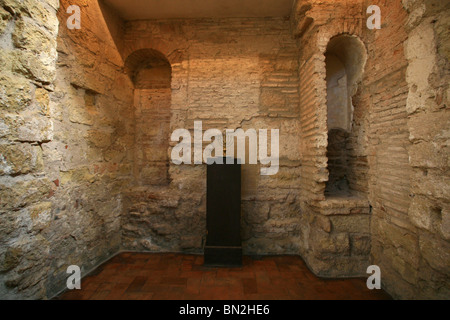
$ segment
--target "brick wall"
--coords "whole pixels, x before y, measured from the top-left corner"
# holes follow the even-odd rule
[[[449,266],[446,207],[444,198],[448,198],[448,192],[443,184],[447,177],[446,151],[442,139],[449,118],[445,110],[448,71],[448,50],[442,40],[448,33],[444,16],[449,7],[441,2],[406,1],[393,3],[384,1],[354,1],[343,3],[323,3],[319,1],[298,1],[293,27],[302,45],[300,72],[301,82],[322,81],[317,87],[300,90],[301,113],[309,116],[302,123],[303,148],[312,150],[307,167],[304,152],[302,178],[307,179],[319,195],[303,190],[301,195],[304,220],[302,227],[306,241],[302,254],[315,272],[324,276],[337,275],[363,274],[368,264],[377,264],[382,268],[382,286],[396,298],[446,298],[449,286]],[[355,107],[353,125],[347,145],[349,169],[355,171],[350,182],[367,204],[337,199],[321,199],[323,184],[326,179],[326,160],[323,156],[326,144],[325,117],[321,110],[325,110],[323,83],[325,72],[321,53],[331,37],[342,33],[354,34],[364,42],[368,52],[368,58],[363,77],[353,101]],[[364,11],[371,3],[380,6],[382,13],[382,30],[371,30],[364,27],[367,16]],[[352,255],[363,259],[351,260]],[[312,109],[314,105],[319,106],[319,111]],[[351,262],[339,263],[347,258]],[[370,216],[368,203],[372,209]]]
[[[280,129],[280,145],[281,171],[275,176],[261,177],[258,166],[243,166],[243,214],[242,225],[245,253],[297,253],[299,231],[297,191],[299,187],[298,174],[299,167],[298,156],[300,138],[298,132],[298,50],[289,30],[289,21],[281,19],[204,19],[182,21],[149,21],[129,22],[126,26],[124,58],[146,48],[157,50],[169,60],[172,70],[171,93],[171,104],[157,112],[170,112],[170,130],[166,137],[166,143],[175,129],[184,128],[194,131],[194,121],[203,121],[203,131],[214,128],[221,130],[230,129]],[[170,184],[162,188],[140,186],[128,193],[129,209],[123,219],[124,248],[135,250],[180,251],[201,252],[206,233],[206,165],[177,165],[170,164],[168,180]],[[155,180],[162,178],[163,172],[152,166],[151,174]],[[143,142],[152,144],[152,137],[146,136]],[[176,143],[172,142],[166,151],[168,155]],[[151,145],[148,153],[153,153],[156,149]],[[142,119],[141,115],[137,112],[136,119]],[[152,100],[159,96],[152,94]]]

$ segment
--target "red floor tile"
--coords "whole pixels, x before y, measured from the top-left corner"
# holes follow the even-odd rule
[[[225,300],[308,300],[319,299],[323,300],[332,299],[391,299],[383,290],[368,290],[365,283],[366,279],[347,279],[341,280],[320,279],[310,272],[300,257],[288,256],[267,257],[256,259],[244,256],[242,268],[211,268],[203,266],[204,256],[175,254],[122,253],[116,256],[82,280],[82,290],[67,291],[55,299],[66,300]]]

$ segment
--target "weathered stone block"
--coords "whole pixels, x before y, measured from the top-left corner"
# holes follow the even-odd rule
[[[445,148],[441,148],[437,147],[434,143],[421,142],[413,145],[409,148],[410,164],[414,167],[437,168],[445,168],[448,164],[447,153]]]
[[[291,233],[296,233],[299,228],[299,219],[297,218],[287,218],[285,219],[269,219],[264,225],[263,230],[272,234],[285,235]]]
[[[37,108],[40,113],[45,116],[50,116],[50,101],[49,94],[47,90],[42,88],[37,88],[35,92],[35,100]]]
[[[273,254],[284,254],[288,253],[295,254],[298,250],[298,238],[292,237],[286,237],[282,239],[258,238],[254,237],[246,241],[243,241],[242,245],[243,247],[243,252],[245,255],[250,254],[258,255]]]
[[[8,49],[0,48],[0,64],[2,67],[2,73],[7,73],[12,72],[13,68],[13,64],[14,66],[16,64],[17,56],[16,52]]]
[[[165,161],[167,158],[167,152],[168,146],[164,145],[157,146],[156,144],[156,146],[152,146],[143,150],[144,156],[147,162],[148,161]],[[149,140],[151,141],[151,137]]]
[[[433,204],[428,198],[421,196],[417,195],[412,201],[408,211],[408,215],[413,223],[418,227],[431,231],[433,226],[432,224],[433,222],[432,210]]]
[[[446,240],[450,240],[450,208],[447,206],[442,209],[441,218],[441,232],[444,237]]]
[[[33,203],[42,201],[42,199],[47,199],[50,195],[52,188],[52,182],[45,178],[43,179],[39,179],[28,181],[17,181],[13,180],[9,182],[0,183],[0,193],[2,196],[0,199],[0,208],[10,209],[22,207],[29,205]]]
[[[414,285],[417,281],[418,275],[418,265],[414,265],[403,259],[399,256],[395,250],[391,250],[392,254],[387,253],[386,256],[390,258],[392,268],[400,274],[401,274],[403,279],[409,283]]]
[[[58,27],[59,23],[57,18],[55,8],[59,5],[57,5],[55,0],[50,1],[46,1],[25,0],[23,3],[22,11],[25,11],[32,19],[38,23],[43,26],[53,34],[56,35],[58,31]],[[47,3],[50,3],[51,7],[46,6]]]
[[[45,298],[45,286],[41,280],[47,277],[49,270],[49,266],[44,263],[49,256],[49,248],[48,243],[43,236],[39,235],[35,236],[22,236],[15,242],[14,247],[22,251],[19,264],[14,269],[15,272],[10,272],[5,275],[4,280],[5,287],[13,288],[21,293],[16,298],[40,299]]]
[[[310,242],[313,252],[316,257],[319,257],[325,254],[348,255],[350,250],[350,245],[349,238],[348,234],[344,233],[334,234],[329,234],[319,230],[315,230],[317,231],[312,232]]]
[[[35,205],[31,206],[26,209],[31,219],[30,229],[34,231],[40,231],[48,227],[52,220],[52,202],[42,202]]]
[[[164,236],[176,234],[177,230],[176,231],[176,227],[174,224],[168,223],[161,221],[162,222],[158,222],[154,223],[150,226],[151,230],[155,232],[157,235]]]
[[[47,117],[37,114],[33,116],[27,116],[24,120],[24,124],[17,128],[17,140],[21,141],[32,142],[50,142],[53,138],[53,121]]]
[[[92,147],[101,148],[103,149],[106,148],[110,146],[112,141],[110,132],[99,130],[89,130],[87,133],[86,139]]]
[[[1,72],[0,77],[0,109],[3,109],[11,111],[20,111],[26,108],[30,105],[32,99],[32,95],[31,88],[29,81],[20,77],[10,74]]]
[[[420,251],[423,257],[429,264],[432,268],[449,276],[450,272],[449,265],[450,267],[450,245],[448,241],[443,240],[424,235],[419,237]]]
[[[79,168],[81,169],[77,169],[71,170],[67,172],[61,172],[60,184],[63,186],[67,184],[89,183],[91,183],[95,181],[95,175],[91,174],[88,168]]]
[[[55,51],[56,45],[56,39],[52,37],[48,34],[42,28],[37,26],[37,25],[24,20],[18,20],[16,24],[14,32],[12,36],[14,43],[16,47],[29,50],[35,53],[50,53]]]
[[[158,252],[160,249],[161,248],[157,245],[153,243],[151,238],[147,239],[143,239],[139,241],[139,243],[144,249],[149,251],[152,252]],[[131,245],[127,245],[127,249],[129,247],[137,247],[137,244],[135,243],[136,242],[131,240]],[[123,241],[123,243],[126,243],[126,241]]]
[[[445,137],[449,135],[450,122],[450,118],[445,116],[440,112],[434,112],[432,113],[423,113],[411,115],[408,120],[408,125],[410,132],[410,142],[416,142],[425,141],[432,142],[436,139],[440,139],[445,140]],[[444,140],[441,144],[444,145]],[[428,124],[434,124],[432,125],[426,125]]]
[[[311,203],[318,211],[324,215],[340,215],[369,214],[370,207],[367,199],[353,198],[330,197],[323,201],[316,201]]]
[[[38,2],[39,6],[44,6],[44,4],[47,4],[51,6],[51,8],[55,9],[55,10],[59,8],[59,0],[43,0],[39,1],[27,0],[22,1],[12,0],[0,0],[0,6],[1,6],[16,14],[23,14],[30,15],[30,10],[31,6],[34,2]],[[54,12],[53,15],[56,16],[56,12]]]
[[[95,123],[94,122],[95,118],[88,111],[84,106],[84,104],[80,105],[72,102],[67,106],[69,111],[69,120],[74,123],[83,124],[91,126]]]
[[[439,170],[427,170],[426,172],[427,176],[425,178],[421,171],[415,170],[413,173],[411,181],[412,191],[417,194],[444,200],[450,198],[450,177]]]
[[[12,17],[10,13],[6,11],[1,7],[0,8],[0,35],[2,35],[4,33],[7,26],[10,20],[11,22],[12,18]]]
[[[330,216],[331,223],[333,231],[340,232],[357,233],[361,233],[370,234],[370,215],[352,215],[350,216]]]
[[[158,201],[158,205],[164,208],[178,208],[180,204],[180,200],[179,196],[173,195],[167,195],[167,197]],[[188,217],[190,216],[190,212],[188,211],[189,212],[185,212],[178,215],[180,217]]]
[[[193,235],[195,236],[181,236],[180,239],[180,247],[183,249],[198,249],[202,248],[202,244],[203,240],[201,236],[197,235]]]
[[[6,272],[11,270],[18,266],[23,255],[24,254],[20,248],[9,247],[5,252],[0,253],[0,272]]]
[[[156,184],[166,184],[167,182],[167,167],[164,165],[157,165],[155,166],[149,166],[145,167],[140,170],[140,176],[143,182],[143,184],[149,185]]]
[[[243,209],[242,207],[243,214],[247,222],[251,224],[261,224],[266,222],[269,218],[270,206],[268,203],[252,202],[245,201],[244,203],[243,201]]]
[[[6,119],[0,119],[0,138],[4,138],[8,136],[10,133],[10,129],[5,120]]]
[[[55,64],[57,56],[56,51],[48,52],[52,54],[46,55],[37,55],[35,53],[28,51],[20,51],[20,54],[15,55],[17,56],[12,66],[13,71],[24,75],[29,79],[41,82],[45,84],[50,84],[55,80],[56,72]]]
[[[263,110],[266,110],[270,108],[279,108],[285,106],[286,102],[286,95],[283,94],[277,90],[263,89],[260,98],[260,103]]]
[[[411,231],[401,228],[393,224],[390,224],[383,220],[379,220],[378,225],[378,229],[379,235],[377,238],[384,241],[384,246],[394,246],[397,250],[395,254],[400,256],[401,258],[414,265],[418,265],[419,255],[419,251],[417,238],[416,234]]]
[[[450,24],[449,19],[445,18],[447,17],[449,10],[441,12],[441,16],[437,23],[435,28],[438,41],[438,53],[443,57],[447,59],[447,61],[450,61],[450,45],[448,40],[450,36]]]
[[[368,275],[366,273],[367,267],[370,263],[368,257],[364,256],[360,256],[354,257],[355,256],[335,255],[318,256],[310,254],[305,257],[306,258],[308,265],[313,271],[316,275],[329,278],[330,277],[334,278],[343,277],[365,277]]]
[[[435,46],[435,34],[431,23],[427,21],[423,21],[420,25],[416,27],[409,37],[405,44],[405,54],[409,62],[406,79],[410,86],[410,91],[408,96],[406,109],[409,114],[425,109],[425,101],[430,96],[428,79],[436,63]]]
[[[332,232],[331,231],[332,225],[330,220],[328,217],[321,215],[317,215],[315,218],[315,223],[319,228],[328,233]]]
[[[0,211],[0,242],[6,243],[9,239],[16,238],[23,232],[22,225],[22,220],[19,215],[18,211],[14,211],[5,209],[9,211]]]
[[[41,149],[37,146],[33,146],[26,144],[22,144],[18,145],[0,145],[0,175],[11,175],[26,174],[33,171],[37,170],[41,170],[43,166],[42,153]]]
[[[351,250],[351,254],[354,255],[368,255],[370,254],[371,246],[371,240],[370,235],[364,235],[352,234],[350,237]]]

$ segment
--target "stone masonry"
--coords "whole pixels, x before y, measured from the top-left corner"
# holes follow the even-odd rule
[[[244,252],[249,254],[292,253],[298,252],[299,220],[298,186],[299,150],[290,146],[296,145],[298,128],[298,76],[297,47],[289,32],[289,21],[281,19],[225,19],[211,20],[130,22],[125,25],[124,48],[125,61],[129,52],[136,52],[150,47],[166,55],[172,67],[171,103],[164,109],[170,111],[170,129],[165,138],[167,143],[174,129],[183,128],[193,130],[195,121],[202,121],[204,131],[214,128],[224,131],[228,129],[280,129],[282,144],[280,154],[281,170],[275,177],[261,177],[256,165],[245,166],[243,170],[243,226]],[[155,175],[162,174],[153,167],[151,180],[142,176],[139,184],[128,192],[129,210],[123,214],[123,244],[126,249],[135,250],[202,252],[206,234],[206,166],[177,166],[169,163],[169,180],[167,185],[163,186],[155,181]],[[155,120],[161,118],[152,108],[150,113],[139,113],[136,118],[138,123],[142,122],[140,132],[147,132],[155,127]],[[137,141],[136,149],[146,153],[146,141]],[[160,95],[152,92],[152,100]],[[156,149],[152,147],[148,152],[154,154]],[[145,172],[139,168],[141,175]],[[172,153],[166,149],[164,153]]]
[[[244,165],[242,171],[242,233],[244,254],[256,255],[281,254],[300,255],[315,274],[324,277],[366,276],[367,266],[374,264],[381,267],[383,288],[397,299],[448,299],[450,295],[450,229],[449,116],[450,2],[438,0],[352,0],[342,1],[296,0],[290,17],[268,18],[221,18],[124,21],[119,14],[98,1],[76,0],[0,0],[0,299],[49,299],[65,289],[68,265],[80,265],[83,275],[121,251],[182,252],[202,254],[206,235],[206,165],[174,165],[169,158],[175,143],[169,140],[174,129],[185,128],[193,133],[194,121],[202,121],[203,129],[280,129],[280,171],[274,176],[260,176],[260,165]],[[331,53],[345,67],[334,87],[348,88],[347,96],[332,100],[337,108],[348,100],[352,105],[345,119],[330,119],[331,93],[327,75]],[[382,25],[379,31],[366,28],[368,5],[378,5],[382,11]],[[73,4],[80,6],[82,29],[67,29],[67,7]],[[335,193],[328,183],[345,179],[345,193]],[[345,130],[334,136],[329,123],[344,123]]]

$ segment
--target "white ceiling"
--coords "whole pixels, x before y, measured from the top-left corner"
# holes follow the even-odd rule
[[[289,16],[291,12],[294,0],[100,0],[114,9],[124,20],[138,20],[153,19],[216,18],[247,17],[278,17]]]

